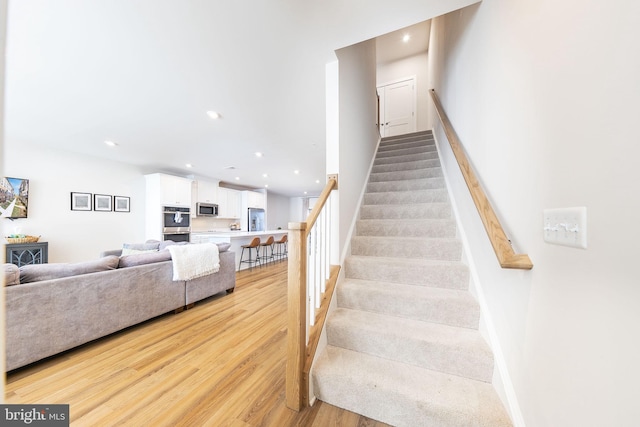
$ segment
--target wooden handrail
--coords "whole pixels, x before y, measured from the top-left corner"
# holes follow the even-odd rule
[[[309,234],[319,215],[321,211],[329,197],[332,191],[337,188],[338,183],[336,177],[330,177],[327,182],[324,188],[314,206],[306,221],[306,231],[307,229],[306,235]]]
[[[516,254],[488,199],[473,171],[460,142],[450,122],[434,89],[430,89],[430,92],[434,105],[461,171],[489,238],[495,253],[502,268],[525,269],[532,269],[533,265],[527,254]]]

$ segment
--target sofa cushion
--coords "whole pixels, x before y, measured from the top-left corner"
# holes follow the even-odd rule
[[[19,268],[20,272],[20,283],[29,283],[38,281],[49,280],[66,277],[97,272],[116,269],[120,258],[116,256],[112,255],[95,260],[77,263],[58,263],[46,264],[26,265]]]
[[[167,261],[171,260],[171,256],[169,250],[162,250],[160,251],[154,251],[145,253],[133,254],[129,255],[121,256],[119,260],[118,268],[123,268],[147,264],[160,262]]]
[[[4,264],[4,274],[5,286],[9,286],[16,285],[20,284],[20,271],[17,265],[13,264],[7,264]]]

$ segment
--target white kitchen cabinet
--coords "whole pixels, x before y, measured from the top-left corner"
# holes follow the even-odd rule
[[[148,205],[156,205],[159,207],[167,205],[189,207],[191,203],[192,180],[176,176],[158,173],[154,174],[145,175],[146,181],[146,197]]]
[[[196,183],[197,192],[196,197],[196,202],[207,203],[219,203],[218,188],[218,182],[211,181],[197,180]]]
[[[192,180],[185,178],[158,173],[145,175],[146,186],[145,197],[145,233],[146,239],[151,239],[162,240],[162,235],[163,223],[162,206],[169,206],[190,207],[191,201]]]
[[[241,199],[239,191],[222,187],[218,187],[218,199],[219,211],[218,218],[240,218],[240,203]]]
[[[189,207],[191,204],[191,197],[192,181],[189,179],[170,175],[160,174],[161,205],[172,205]]]
[[[247,199],[247,206],[250,208],[259,208],[266,209],[266,198],[264,194],[259,192],[253,191],[246,191]]]

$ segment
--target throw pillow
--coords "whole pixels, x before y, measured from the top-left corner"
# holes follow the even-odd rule
[[[123,244],[123,248],[122,251],[121,256],[134,254],[147,252],[154,251],[158,251],[160,242],[148,242],[146,243],[127,243]]]
[[[163,250],[161,251],[155,251],[124,256],[121,256],[119,260],[118,268],[123,268],[147,264],[160,262],[167,261],[171,260],[171,256],[169,250]]]
[[[16,285],[20,284],[20,273],[19,269],[17,265],[6,263],[8,264],[4,264],[4,274],[5,286],[9,286]]]
[[[20,272],[20,283],[29,283],[39,281],[48,280],[110,270],[116,269],[119,262],[119,257],[112,255],[95,260],[77,263],[58,263],[46,264],[26,265],[19,268]]]
[[[123,248],[121,252],[120,256],[127,256],[137,254],[143,254],[147,253],[158,252],[158,249],[154,249],[142,250],[135,249]]]
[[[171,240],[168,240],[160,242],[159,246],[159,250],[163,250],[167,248],[169,246],[176,245],[180,245],[191,244],[188,242],[176,242]]]

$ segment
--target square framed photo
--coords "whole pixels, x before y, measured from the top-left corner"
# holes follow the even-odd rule
[[[108,195],[98,194],[94,194],[94,211],[112,211],[112,196]]]
[[[92,194],[90,193],[71,192],[71,210],[84,211],[92,211]]]
[[[129,197],[121,196],[114,196],[113,199],[114,211],[119,212],[130,212],[130,199]]]

